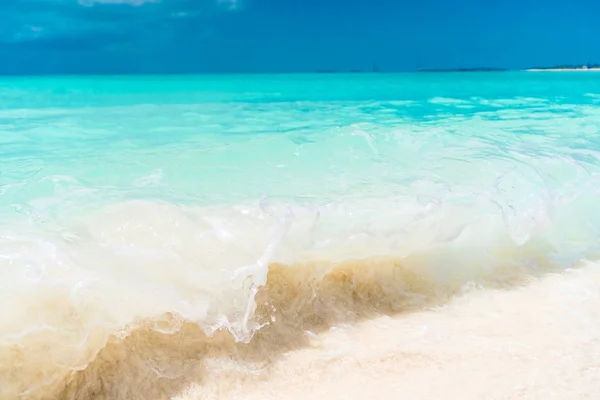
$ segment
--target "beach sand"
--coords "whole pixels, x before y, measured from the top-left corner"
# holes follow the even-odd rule
[[[600,71],[600,68],[571,68],[573,69],[567,68],[551,68],[547,69],[528,69],[525,71],[530,72],[596,72]]]
[[[288,353],[253,378],[248,378],[249,374],[223,369],[175,398],[180,400],[213,399],[421,399],[591,399],[600,397],[600,281],[600,265],[591,264],[583,268],[545,277],[526,286],[511,290],[473,290],[443,307],[390,318],[386,317],[343,328],[335,329],[312,338],[312,346]]]

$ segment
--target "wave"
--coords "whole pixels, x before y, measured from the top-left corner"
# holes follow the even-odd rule
[[[76,215],[50,226],[12,224],[0,236],[0,301],[3,306],[0,323],[0,397],[31,399],[104,399],[169,398],[217,368],[264,369],[281,353],[305,345],[310,336],[340,324],[350,323],[380,315],[390,315],[443,305],[454,296],[476,287],[507,288],[526,283],[538,275],[571,267],[585,259],[598,257],[597,191],[588,191],[585,195],[552,201],[552,208],[525,208],[517,203],[503,208],[490,201],[475,204],[456,201],[439,204],[432,198],[422,198],[414,204],[364,199],[351,205],[330,204],[317,207],[264,200],[256,206],[196,207],[149,201],[133,201],[112,205],[88,216]]]

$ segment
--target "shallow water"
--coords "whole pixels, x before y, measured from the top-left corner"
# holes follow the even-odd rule
[[[328,335],[332,328],[356,325],[382,315],[407,318],[429,307],[440,307],[475,288],[484,292],[519,287],[550,273],[558,273],[600,256],[600,77],[593,74],[490,73],[462,74],[134,77],[6,78],[0,81],[0,354],[0,398],[57,398],[156,399],[178,396],[192,385],[197,396],[219,395],[207,378],[231,370],[224,387],[264,373],[266,365],[281,363],[287,353],[305,348],[314,336]]]

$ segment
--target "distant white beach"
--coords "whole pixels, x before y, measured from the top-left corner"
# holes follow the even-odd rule
[[[550,68],[546,69],[540,68],[536,68],[532,69],[528,69],[525,71],[530,72],[596,72],[600,71],[600,68]]]

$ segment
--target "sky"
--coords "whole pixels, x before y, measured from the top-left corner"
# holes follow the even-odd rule
[[[563,0],[409,0],[0,0],[0,74],[108,73],[178,73],[299,72],[329,69],[339,70],[370,69],[375,65],[382,71],[408,71],[423,68],[497,67],[510,68],[600,62],[600,0],[567,1]]]

